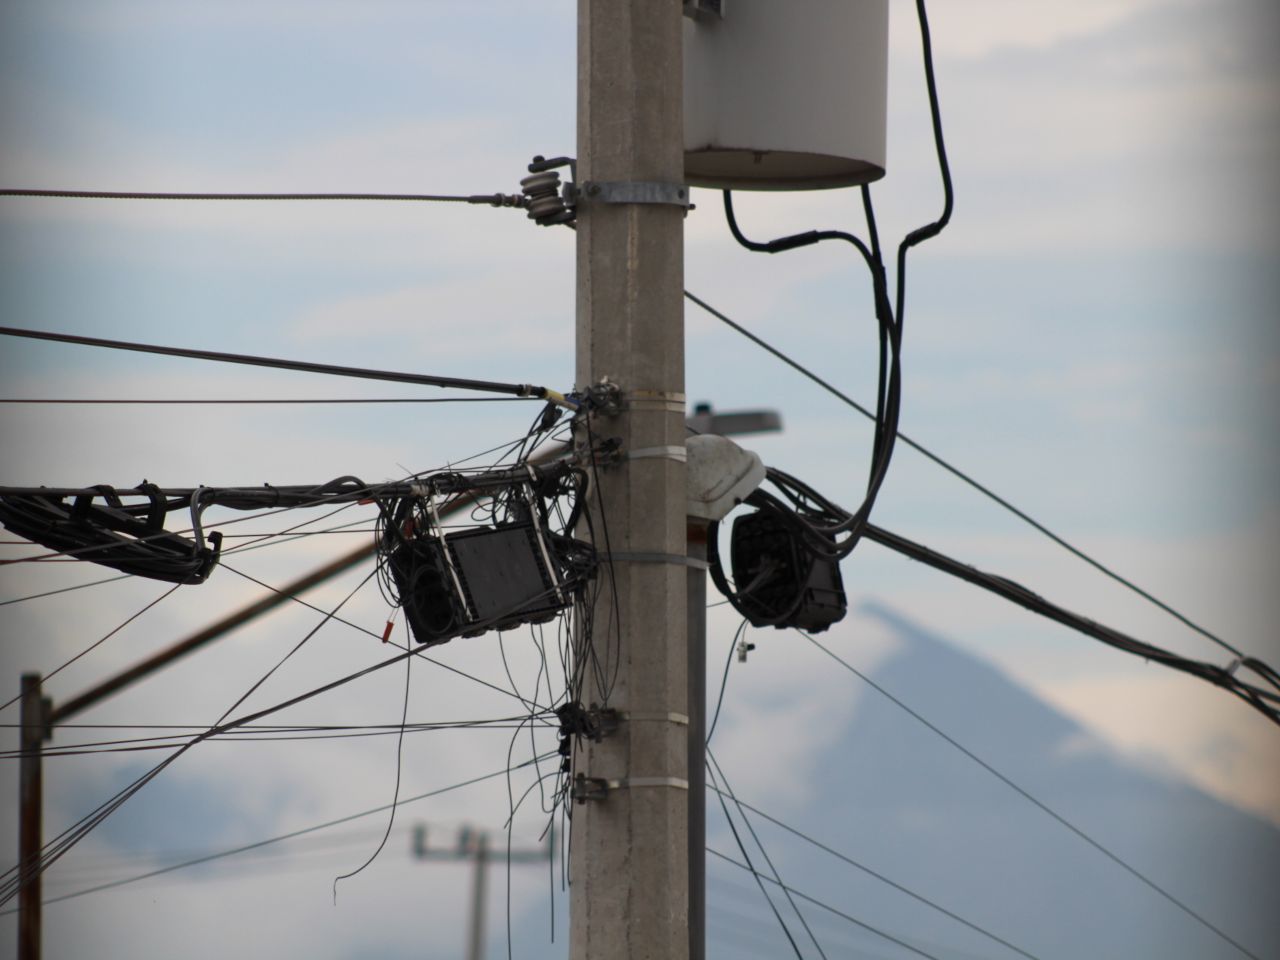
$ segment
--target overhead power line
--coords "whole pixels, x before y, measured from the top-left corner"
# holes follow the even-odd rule
[[[868,524],[864,537],[903,555],[971,583],[1027,609],[1120,650],[1195,676],[1235,694],[1276,724],[1280,723],[1280,676],[1265,663],[1255,658],[1243,658],[1226,668],[1213,664],[1188,658],[1129,636],[1119,631],[1056,605],[1012,580],[982,571],[872,524]],[[1241,665],[1261,676],[1276,688],[1272,692],[1242,681],[1234,674]]]
[[[46,905],[134,883],[190,867],[226,858],[351,822],[356,820],[390,810],[393,804],[385,804],[364,811],[238,847],[213,853],[130,877],[102,884],[86,889],[43,900]],[[513,771],[529,767],[555,756],[555,750],[513,766],[397,801],[402,806],[506,775]],[[17,913],[16,908],[0,911],[0,916]]]
[[[783,884],[771,877],[760,873],[750,866],[708,846],[706,852],[736,867],[754,875],[757,879],[782,888],[793,895],[861,928],[928,960],[939,960],[941,959],[916,947],[907,942],[863,921],[793,887]]]
[[[528,199],[522,195],[491,194],[447,195],[395,193],[217,193],[118,191],[86,191],[55,189],[0,189],[0,196],[40,198],[128,200],[223,201],[384,201],[461,203],[499,207],[525,207]]]
[[[541,386],[378,370],[215,351],[189,349],[10,327],[0,327],[0,335],[186,358],[299,371],[351,378],[407,383],[422,386],[440,387],[545,399],[571,408],[575,406],[557,392]]]
[[[1100,842],[1096,840],[943,730],[867,675],[848,662],[807,632],[796,629],[796,632],[845,669],[966,757],[1150,889],[1244,955],[1254,960],[1261,959],[1205,917],[1151,879]]]
[[[1035,956],[985,929],[891,879],[790,825],[768,814],[735,796],[730,796],[737,807],[751,812],[836,858],[854,867],[884,884],[910,897],[949,918],[990,939],[994,942],[1030,960],[1036,960]],[[718,793],[723,792],[713,785],[709,788]]]
[[[978,492],[1015,516],[1079,559],[1176,619],[1195,632],[1239,657],[1245,656],[1240,650],[1074,545],[991,489],[922,444],[899,432],[896,438],[918,452]],[[876,421],[876,414],[797,361],[686,289],[684,296],[717,319],[867,418]]]
[[[346,404],[446,403],[464,402],[475,403],[509,403],[536,398],[510,397],[469,397],[425,398],[404,397],[400,398],[268,398],[247,399],[233,398],[186,399],[111,399],[89,398],[0,398],[0,404],[61,405],[258,405],[277,404],[281,405]]]

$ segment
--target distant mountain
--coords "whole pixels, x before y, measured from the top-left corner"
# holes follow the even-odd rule
[[[800,815],[786,818],[794,826],[1040,958],[1201,960],[1245,956],[883,697],[868,690],[812,785],[815,801]],[[864,604],[860,612],[890,629],[897,647],[876,669],[872,679],[1260,958],[1280,956],[1280,828],[1172,778],[1138,768],[1001,673],[880,604]],[[1019,955],[759,820],[755,826],[786,882],[937,957],[1011,957]],[[801,904],[828,958],[917,956],[843,920]],[[747,908],[747,874],[710,864],[709,900],[718,930]],[[756,894],[756,956],[795,956]],[[714,845],[727,851],[733,845],[715,809],[708,813]],[[794,921],[790,927],[806,957],[818,955]],[[732,956],[725,939],[708,956]]]

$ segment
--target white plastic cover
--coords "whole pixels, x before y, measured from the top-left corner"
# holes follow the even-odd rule
[[[755,490],[765,479],[766,469],[758,455],[742,448],[728,438],[716,435],[699,435],[689,437],[686,442],[687,466],[688,516],[708,521],[718,521],[728,514],[739,502]]]
[[[692,185],[718,188],[790,190],[848,186],[872,181],[884,176],[887,85],[888,0],[733,0],[724,4],[724,17],[686,17],[684,23],[684,109],[686,181]]]

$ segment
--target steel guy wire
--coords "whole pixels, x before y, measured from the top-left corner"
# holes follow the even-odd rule
[[[1240,650],[1074,545],[1018,507],[923,445],[899,432],[896,438],[1021,520],[1071,554],[1176,619],[1190,629],[1239,657],[1245,656]],[[683,296],[862,415],[874,421],[876,414],[786,354],[686,289]]]
[[[256,366],[350,378],[406,383],[421,386],[458,389],[543,399],[562,405],[576,407],[558,392],[542,386],[380,370],[207,350],[174,347],[4,326],[0,326],[0,335],[95,347],[225,363]]]
[[[48,673],[42,676],[41,681],[46,682],[53,677],[95,649],[176,591],[180,584],[174,584],[159,596],[149,602],[110,631],[87,647]],[[22,698],[20,694],[0,705],[1,711],[16,703]]]
[[[827,960],[826,954],[792,896],[783,883],[779,872],[764,847],[749,819],[745,814],[727,778],[708,745],[705,751],[708,763],[708,772],[714,767],[715,774],[712,779],[712,789],[717,793],[727,818],[728,810],[723,806],[726,794],[738,809],[738,813],[769,868],[773,876],[783,891],[789,904],[823,960]],[[723,792],[714,784],[717,777],[723,786]]]
[[[258,719],[305,700],[411,655],[411,651],[272,707],[253,713],[227,725],[226,718],[255,691],[286,661],[314,636],[375,574],[371,573],[314,627],[269,671],[225,711],[216,724],[177,747],[173,753],[43,846],[35,863],[16,865],[3,873],[4,882],[0,884],[0,904],[7,902],[33,878],[42,873],[84,837],[165,769],[197,744],[221,732]]]
[[[382,201],[462,203],[500,207],[523,207],[526,199],[520,195],[488,194],[450,195],[399,193],[340,192],[220,192],[216,193],[119,191],[48,189],[0,189],[0,196],[54,199],[159,200],[194,201]]]
[[[754,877],[761,893],[782,930],[798,960],[805,960],[783,917],[764,886],[763,879],[769,879],[782,887],[780,879],[766,878],[756,870],[738,832],[725,800],[724,794],[717,789],[716,793],[726,821],[740,853],[746,863],[748,869]],[[713,785],[716,777],[709,764],[705,767],[707,774],[711,776]]]
[[[811,635],[803,631],[795,631],[878,693],[1022,797],[1184,913],[1252,960],[1262,960],[1199,913],[1169,892],[1012,780],[868,676],[839,656]]]
[[[795,896],[911,952],[928,960],[941,960],[941,959],[914,946],[899,938],[834,907],[793,887],[786,888]],[[772,878],[760,874],[747,864],[742,863],[723,853],[708,846],[706,852],[736,867],[754,875],[758,881],[766,881],[772,885],[782,886]]]
[[[792,826],[785,823],[737,797],[731,797],[740,808],[747,810],[885,884],[997,943],[1015,953],[1032,960],[1038,960],[1035,956],[985,929],[904,886]],[[714,791],[719,792],[718,788],[711,786]]]
[[[473,397],[417,398],[405,397],[401,398],[271,398],[248,399],[238,398],[175,399],[30,398],[0,398],[0,404],[60,405],[311,405],[334,404],[381,404],[508,403],[537,402],[535,397]]]
[[[135,876],[64,895],[43,900],[43,904],[51,904],[126,885],[194,866],[252,851],[273,844],[290,840],[386,811],[392,806],[387,804],[381,806],[249,844],[192,859]],[[503,769],[400,800],[400,806],[433,797],[505,775],[508,771]],[[533,765],[533,759],[522,762],[515,770]],[[16,908],[0,912],[0,916],[16,914]],[[538,759],[545,760],[555,755],[556,751],[550,751]]]

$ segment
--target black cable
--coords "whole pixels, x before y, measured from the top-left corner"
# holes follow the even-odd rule
[[[920,949],[872,925],[867,923],[793,887],[788,886],[787,890],[795,896],[859,927],[928,960],[939,960],[941,959]],[[754,875],[758,881],[765,880],[772,884],[782,886],[778,882],[757,872],[750,866],[735,860],[723,853],[708,846],[706,852],[730,864]]]
[[[798,960],[805,960],[785,921],[764,886],[763,879],[769,879],[783,888],[781,881],[765,877],[756,870],[742,841],[724,798],[724,794],[718,790],[714,790],[722,808],[723,813],[740,853],[747,864],[747,868],[753,875],[761,893],[765,899]],[[715,786],[715,775],[708,763],[706,770],[711,779],[713,790]]]
[[[316,832],[386,811],[392,806],[387,804],[354,814],[301,829],[253,843],[188,860],[139,875],[99,885],[72,893],[46,899],[41,902],[46,905],[137,882],[186,868],[233,856]],[[404,805],[433,797],[505,775],[509,770],[500,770],[400,800],[399,805]],[[15,914],[17,909],[0,911],[0,916]],[[521,763],[516,769],[520,769],[534,764],[532,760]],[[554,751],[538,758],[544,760],[554,755]]]
[[[764,859],[774,878],[784,893],[789,904],[823,960],[827,960],[826,954],[796,903],[792,895],[783,882],[779,872],[769,856],[737,797],[721,767],[708,746],[706,752],[707,760],[723,785],[723,792],[716,786],[713,777],[712,789],[717,793],[723,805],[725,793],[736,807],[739,815]]]
[[[360,873],[374,861],[383,850],[391,834],[395,820],[401,784],[404,737],[410,698],[410,686],[412,657],[405,659],[406,672],[402,714],[398,735],[396,753],[396,774],[390,813],[383,837],[371,855],[355,870],[335,877],[333,881],[333,901],[336,906],[337,888],[339,880],[350,878]]]
[[[5,871],[0,888],[0,904],[8,902],[34,877],[40,875],[77,843],[165,769],[193,747],[219,733],[259,719],[306,700],[412,655],[412,651],[397,656],[274,706],[228,723],[225,718],[265,682],[275,671],[318,632],[372,577],[372,572],[274,666],[227,709],[215,724],[177,748],[173,753],[43,846],[38,859],[31,864],[20,864]]]
[[[158,597],[151,601],[96,641],[51,671],[42,676],[41,682],[44,683],[95,649],[152,608],[168,597],[181,585],[175,584]],[[1,711],[16,703],[23,697],[19,695],[0,705]]]
[[[259,405],[284,404],[385,404],[408,403],[508,403],[539,399],[535,397],[451,397],[447,398],[305,398],[261,399],[168,399],[32,398],[0,398],[0,404],[65,405]]]
[[[353,378],[406,383],[418,385],[508,394],[520,397],[533,397],[566,402],[560,394],[545,387],[531,385],[386,371],[222,352],[180,348],[0,326],[0,335],[186,358],[298,371]]]
[[[448,195],[389,193],[219,193],[112,191],[84,191],[53,189],[0,189],[0,196],[17,197],[83,199],[218,201],[401,201],[462,203],[500,207],[523,207],[527,201],[523,196],[502,194]]]
[[[1030,960],[1039,960],[1034,955],[949,910],[846,855],[736,797],[732,797],[736,805],[751,812],[879,881],[908,896],[1000,945]]]
[[[1204,917],[1121,858],[980,757],[872,679],[839,656],[808,633],[797,630],[799,634],[878,693],[1051,818],[1150,889],[1252,960],[1262,960]]]
[[[8,605],[46,597],[58,595],[103,584],[131,578],[131,573],[66,587],[7,600],[0,601],[0,606]]]
[[[981,571],[884,529],[869,524],[864,534],[867,538],[901,554],[971,583],[1027,609],[1120,650],[1200,678],[1239,696],[1273,722],[1280,725],[1280,710],[1265,701],[1280,703],[1280,695],[1240,681],[1231,669],[1191,659],[1134,638],[1053,604],[1012,580]],[[1254,659],[1266,671],[1271,668]]]
[[[1239,657],[1245,656],[1238,649],[1083,551],[992,490],[907,435],[899,433],[898,439],[981,494],[1012,514],[1070,553],[1179,621],[1195,632]],[[698,297],[686,290],[683,296],[713,316],[831,394],[848,406],[870,419],[875,420],[874,413],[807,368]]]
[[[408,646],[402,647],[393,641],[388,641],[392,646],[418,656],[426,662],[507,696],[512,696],[511,692],[501,687],[467,673],[443,661],[427,656],[423,648],[412,649]],[[332,614],[330,619],[356,630],[377,641],[382,642],[381,634]],[[284,595],[283,591],[237,569],[224,565],[226,569],[274,593]],[[288,599],[317,612],[326,613],[321,609],[296,596],[289,594]]]
[[[726,689],[729,672],[733,659],[734,652],[748,625],[748,621],[744,619],[736,631],[731,642],[723,671],[721,683],[711,721],[705,737],[705,743],[709,745],[717,725]]]

